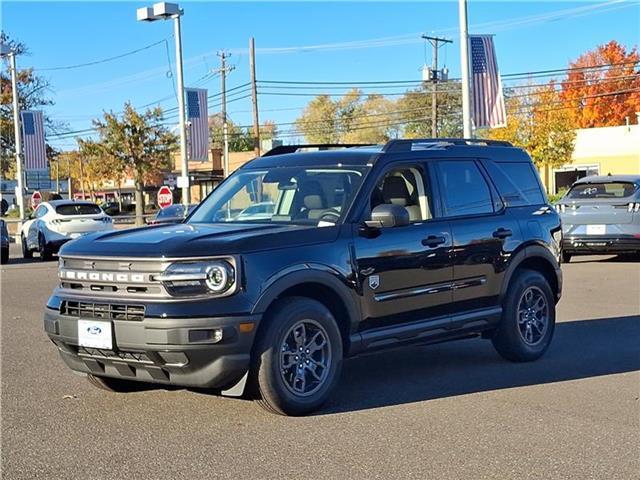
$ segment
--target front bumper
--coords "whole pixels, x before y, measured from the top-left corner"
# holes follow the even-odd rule
[[[113,350],[107,350],[78,346],[78,317],[66,316],[55,310],[46,307],[44,317],[44,327],[47,334],[56,345],[64,362],[74,371],[102,376],[131,380],[189,387],[214,388],[223,388],[231,385],[241,378],[249,368],[250,352],[260,316],[252,315],[228,317],[196,318],[145,318],[141,320],[111,320],[113,333]],[[207,338],[206,330],[221,327],[224,333],[218,344]],[[240,332],[240,324],[254,324],[250,332]]]
[[[613,253],[640,252],[640,239],[632,235],[606,236],[601,236],[592,235],[588,236],[572,236],[564,237],[562,244],[563,251],[570,253]]]

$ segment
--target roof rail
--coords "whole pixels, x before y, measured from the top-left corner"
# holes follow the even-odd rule
[[[441,148],[446,148],[450,146],[493,146],[510,147],[514,146],[510,142],[498,140],[481,139],[449,138],[422,138],[420,139],[400,139],[390,140],[383,148],[383,152],[388,153],[392,153],[412,151],[414,145],[420,146],[420,149]]]
[[[302,149],[312,148],[319,150],[327,150],[341,148],[366,147],[374,146],[371,144],[349,144],[328,143],[324,144],[305,144],[285,145],[277,146],[260,156],[265,157],[283,154],[294,153]]]

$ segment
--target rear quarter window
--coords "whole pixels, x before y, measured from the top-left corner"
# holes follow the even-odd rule
[[[546,204],[547,201],[536,173],[532,164],[528,162],[496,162],[488,161],[486,164],[491,177],[503,198],[508,206],[520,206]]]
[[[97,205],[87,204],[68,204],[64,205],[60,205],[56,207],[56,213],[60,215],[92,215],[101,214],[102,210]]]

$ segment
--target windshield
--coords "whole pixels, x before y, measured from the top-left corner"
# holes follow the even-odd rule
[[[235,173],[211,194],[194,213],[187,223],[282,223],[324,225],[337,223],[347,211],[364,176],[366,168],[322,167],[288,167],[256,170],[241,170]]]
[[[610,199],[630,197],[636,190],[636,185],[630,182],[613,182],[611,183],[596,183],[580,184],[576,185],[567,193],[566,198],[577,199]]]

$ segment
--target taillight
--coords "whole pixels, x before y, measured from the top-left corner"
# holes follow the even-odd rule
[[[640,202],[630,202],[627,207],[628,212],[636,212],[640,211]]]

